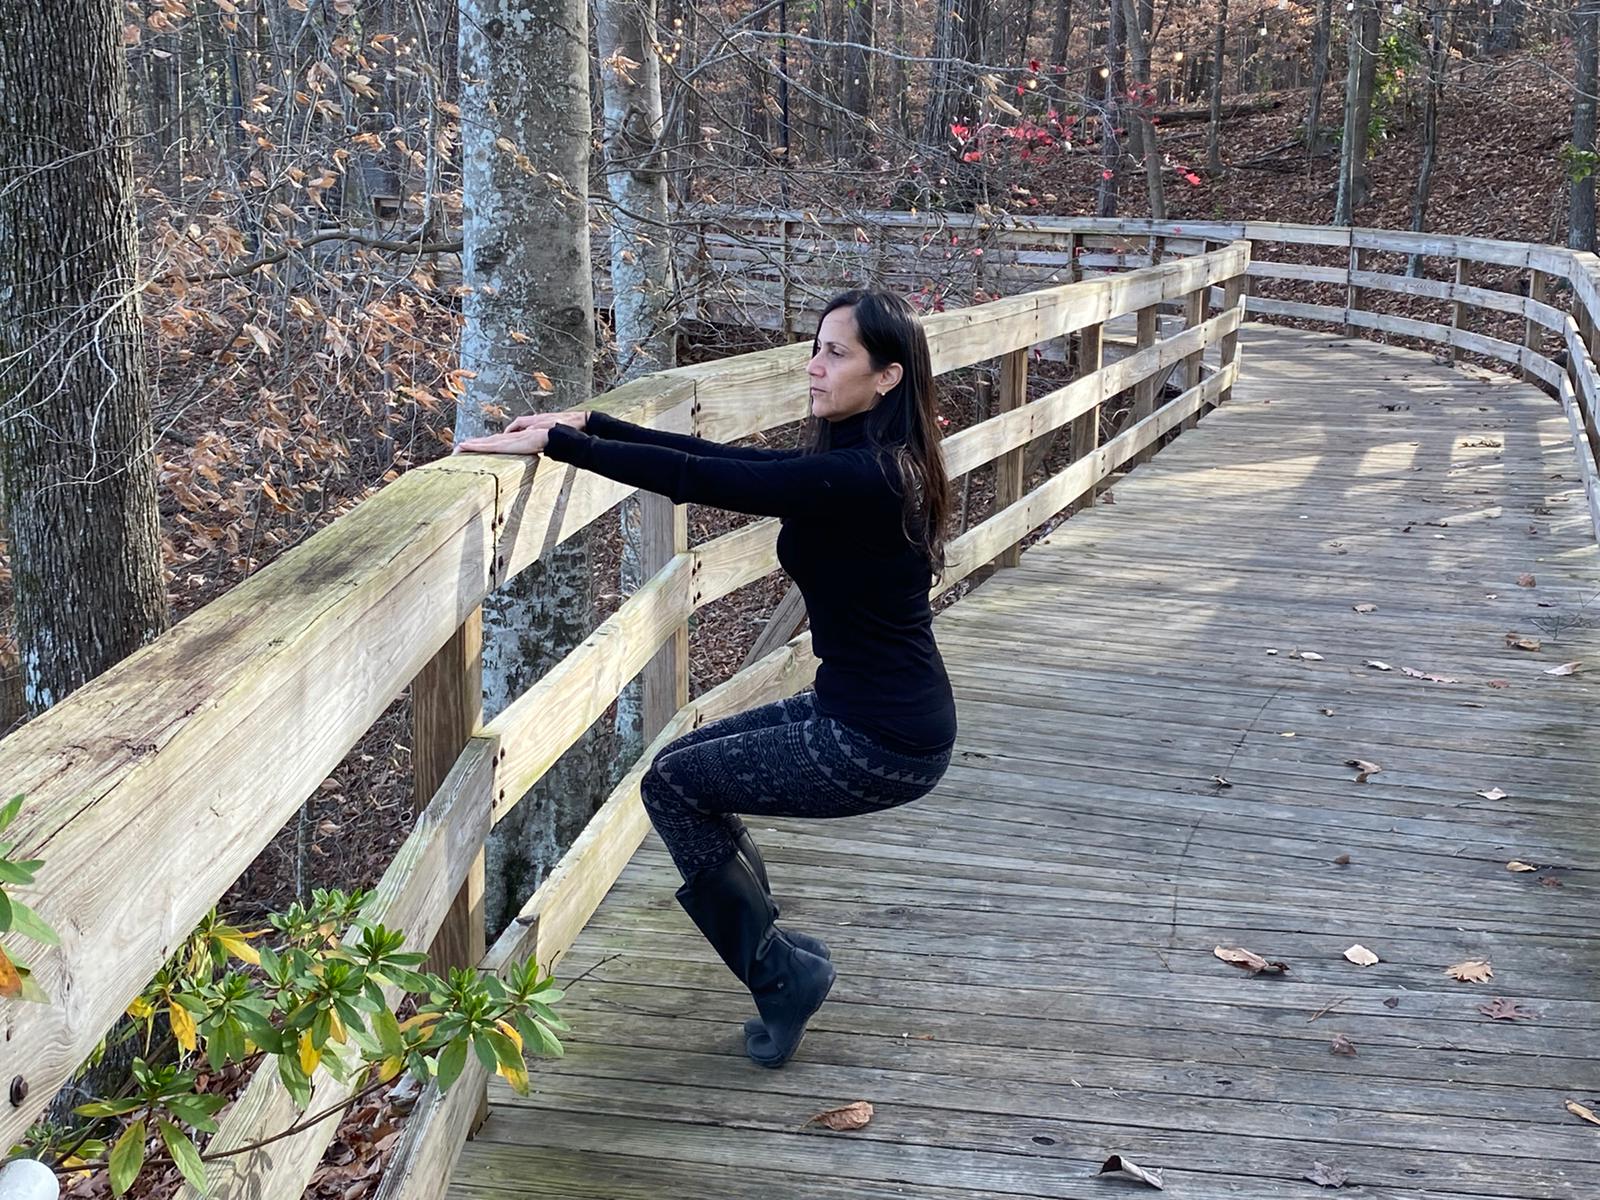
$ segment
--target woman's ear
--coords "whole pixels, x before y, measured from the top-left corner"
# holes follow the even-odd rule
[[[895,363],[878,373],[877,390],[880,395],[885,395],[896,387],[905,374],[902,364]]]

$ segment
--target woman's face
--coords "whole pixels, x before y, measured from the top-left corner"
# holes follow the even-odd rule
[[[869,410],[900,380],[903,370],[900,364],[892,364],[880,371],[874,368],[870,356],[860,340],[854,309],[848,306],[832,310],[824,317],[818,330],[817,347],[808,365],[809,391],[812,415],[820,419],[839,421]]]

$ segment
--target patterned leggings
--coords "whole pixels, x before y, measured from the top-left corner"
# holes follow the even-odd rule
[[[657,756],[641,782],[644,807],[683,876],[719,866],[737,853],[735,837],[744,828],[737,813],[822,818],[846,817],[887,809],[921,798],[934,788],[949,767],[950,750],[917,755],[892,749],[867,734],[817,713],[813,692],[804,693],[711,723],[670,743]]]

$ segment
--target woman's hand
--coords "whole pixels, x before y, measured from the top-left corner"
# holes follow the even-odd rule
[[[585,410],[568,412],[528,414],[515,418],[502,433],[467,439],[456,444],[451,453],[482,453],[536,455],[544,452],[548,442],[550,429],[559,424],[581,431],[585,428],[588,414]]]

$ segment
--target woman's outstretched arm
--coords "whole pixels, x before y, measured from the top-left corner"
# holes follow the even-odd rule
[[[774,449],[750,446],[735,446],[691,435],[673,433],[631,423],[600,412],[590,412],[586,423],[579,428],[592,436],[612,441],[661,447],[699,456],[752,461],[780,461],[801,457],[801,451]]]

